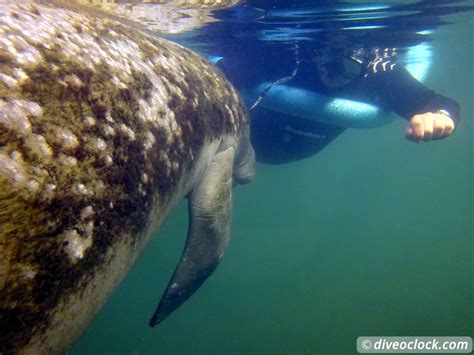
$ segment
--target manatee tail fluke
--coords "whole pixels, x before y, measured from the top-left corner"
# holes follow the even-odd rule
[[[183,303],[199,288],[218,266],[223,256],[230,239],[229,233],[231,221],[232,174],[234,155],[234,149],[231,147],[217,153],[207,168],[197,186],[193,191],[189,199],[189,226],[187,240],[179,262],[163,296],[149,323],[151,327],[160,323]]]

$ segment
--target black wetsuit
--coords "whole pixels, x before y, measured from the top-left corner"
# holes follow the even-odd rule
[[[458,125],[460,114],[459,105],[451,99],[438,94],[428,89],[413,77],[405,68],[388,59],[373,59],[360,62],[361,71],[347,83],[331,88],[324,84],[314,64],[308,63],[301,65],[297,73],[291,80],[290,85],[325,94],[374,104],[386,110],[391,111],[408,120],[415,114],[445,110]],[[317,153],[343,132],[347,128],[317,121],[311,117],[307,119],[277,112],[257,105],[251,112],[251,137],[258,161],[271,164],[281,164],[308,157]],[[276,57],[270,62],[252,63],[234,62],[227,60],[220,61],[219,65],[238,89],[256,85],[258,77],[258,69],[266,68],[273,73],[278,72],[277,68],[285,65],[288,58],[280,58]],[[330,64],[336,66],[342,66],[342,62]]]

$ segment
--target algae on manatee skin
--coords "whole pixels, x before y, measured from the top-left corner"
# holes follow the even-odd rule
[[[183,182],[188,176],[205,144],[224,136],[238,140],[249,123],[246,108],[231,85],[203,58],[176,44],[146,35],[109,18],[54,5],[57,1],[18,1],[3,3],[0,7],[0,159],[0,301],[0,354],[28,346],[33,338],[40,345],[52,327],[59,332],[52,339],[73,338],[88,324],[87,313],[94,314],[134,260],[152,226],[163,219]],[[88,288],[96,273],[112,263],[116,244],[131,255],[127,260],[119,260],[111,280],[100,280],[100,289],[105,288],[104,294],[93,294],[97,290]],[[69,313],[70,318],[84,317],[82,325],[73,329],[74,319],[67,321],[55,316],[72,300],[80,302],[85,293],[89,298],[80,307],[91,307],[90,312]]]

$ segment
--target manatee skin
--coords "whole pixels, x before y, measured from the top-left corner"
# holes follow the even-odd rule
[[[124,276],[150,237],[178,201],[190,193],[215,152],[223,145],[235,149],[234,182],[246,182],[252,178],[252,150],[248,137],[248,113],[238,95],[221,73],[199,56],[173,43],[148,36],[110,20],[72,11],[52,4],[24,1],[0,1],[0,353],[60,353],[66,351],[85,328]]]

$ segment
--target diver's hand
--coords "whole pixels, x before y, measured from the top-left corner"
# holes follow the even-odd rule
[[[418,143],[425,141],[425,142],[444,138],[448,136],[453,132],[455,127],[454,122],[451,117],[441,112],[433,113],[429,112],[427,113],[419,114],[412,117],[405,132],[405,135],[408,140]]]

